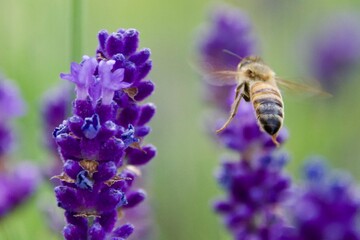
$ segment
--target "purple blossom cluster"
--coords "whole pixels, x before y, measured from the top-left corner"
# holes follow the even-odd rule
[[[70,113],[71,107],[71,94],[69,86],[65,84],[54,89],[49,90],[44,96],[42,100],[42,104],[41,111],[43,125],[43,144],[49,151],[53,160],[46,168],[44,172],[46,179],[50,179],[53,176],[61,171],[63,163],[58,153],[58,147],[54,138],[52,134],[53,130],[63,122],[63,120],[67,118]],[[56,179],[52,179],[53,184],[59,185],[61,183]]]
[[[234,97],[235,86],[210,86],[205,93],[206,101],[212,105],[214,114],[208,124],[212,134],[219,144],[236,153],[236,157],[227,157],[222,162],[217,172],[217,181],[225,192],[225,196],[221,197],[214,202],[214,209],[222,217],[224,224],[230,232],[234,239],[239,240],[257,239],[262,240],[308,240],[331,239],[343,240],[360,238],[358,217],[359,203],[353,190],[351,182],[345,181],[343,177],[333,178],[314,160],[304,168],[307,181],[304,186],[299,187],[292,183],[291,178],[282,170],[288,161],[288,156],[277,149],[267,134],[261,131],[257,123],[255,112],[250,103],[242,101],[237,114],[228,127],[218,135],[213,134],[220,127],[229,113]],[[216,7],[215,17],[211,19],[211,25],[202,37],[199,48],[202,61],[221,66],[229,66],[233,68],[240,60],[231,55],[234,61],[231,65],[223,48],[243,58],[254,53],[254,44],[243,40],[249,38],[251,27],[250,22],[243,13],[231,7]],[[279,134],[278,140],[282,144],[287,138],[287,131],[283,128]],[[204,76],[208,70],[205,66],[204,71]],[[221,62],[214,62],[214,59]]]
[[[246,14],[238,9],[223,5],[217,5],[214,10],[210,15],[210,24],[202,29],[201,38],[199,41],[200,59],[202,63],[210,64],[210,65],[222,70],[227,69],[235,70],[239,62],[239,59],[223,52],[226,50],[236,54],[241,57],[248,56],[255,53],[256,48],[253,35],[250,20]]]
[[[2,156],[8,154],[13,149],[15,141],[14,136],[13,130],[10,125],[12,119],[21,116],[25,113],[25,104],[23,100],[20,95],[18,88],[11,82],[4,79],[4,77],[0,76],[0,137],[0,155]]]
[[[349,240],[356,240],[360,239],[359,217],[360,209],[360,200],[358,195],[350,178],[343,173],[335,173],[329,170],[321,159],[313,159],[304,166],[305,184],[297,188],[297,193],[292,204],[293,208],[289,213],[292,219],[293,227],[292,231],[288,231],[287,239],[295,240],[308,239],[326,239]]]
[[[320,81],[327,90],[333,93],[347,81],[344,81],[350,78],[349,74],[359,67],[360,61],[360,31],[358,26],[360,22],[359,13],[346,12],[345,14],[341,14],[327,19],[326,24],[321,25],[314,35],[313,33],[309,42],[310,55],[307,60],[310,72],[316,79]]]
[[[256,48],[254,42],[254,38],[251,31],[251,25],[250,21],[244,12],[224,5],[217,5],[215,9],[210,16],[210,24],[204,25],[201,31],[201,37],[198,41],[198,47],[200,52],[199,57],[200,66],[206,71],[231,70],[235,70],[240,60],[233,56],[224,52],[225,49],[241,57],[247,56],[254,53]],[[209,84],[205,84],[205,88],[204,97],[207,102],[221,109],[227,109],[228,105],[226,101],[234,90],[235,86],[222,86],[220,87]]]
[[[0,219],[4,217],[8,214],[14,209],[19,206],[32,196],[35,192],[39,184],[39,175],[38,168],[32,164],[28,162],[23,162],[16,165],[13,170],[7,169],[9,170],[1,169],[0,172]]]
[[[133,189],[132,185],[140,170],[136,167],[147,164],[156,154],[156,148],[149,144],[143,144],[144,138],[149,134],[151,129],[147,124],[155,114],[155,106],[150,103],[139,104],[139,102],[150,96],[154,89],[154,84],[146,78],[151,69],[150,50],[146,49],[138,50],[139,34],[135,29],[121,29],[111,34],[104,30],[99,32],[98,36],[99,42],[95,57],[84,56],[82,63],[72,63],[70,73],[59,75],[64,79],[74,83],[76,87],[76,98],[73,103],[72,116],[63,121],[53,132],[53,136],[58,146],[58,150],[63,161],[63,173],[54,177],[61,181],[61,185],[55,187],[55,193],[59,206],[65,210],[65,216],[67,223],[63,231],[65,239],[125,239],[129,237],[135,228],[129,223],[118,226],[118,221],[127,209],[135,207],[145,199],[146,193],[141,189]]]
[[[64,84],[64,85],[58,87],[54,89],[49,90],[44,96],[42,100],[43,105],[41,106],[44,132],[44,140],[43,144],[50,150],[57,153],[57,145],[53,138],[52,134],[51,134],[54,129],[61,124],[63,120],[67,118],[67,116],[70,112],[71,102],[70,103],[71,97],[70,87]]]
[[[18,163],[16,166],[10,166],[9,155],[15,144],[15,139],[14,132],[10,123],[12,122],[14,118],[18,117],[24,114],[25,110],[25,105],[16,86],[12,82],[4,80],[1,76],[0,83],[0,218],[2,218],[30,197],[35,191],[37,187],[39,179],[38,169],[34,166],[27,162]]]
[[[226,192],[226,197],[214,202],[214,207],[216,212],[223,216],[224,223],[235,239],[273,239],[280,234],[278,229],[283,227],[283,219],[277,210],[282,203],[290,186],[290,179],[281,171],[287,160],[285,155],[273,155],[275,145],[268,135],[260,130],[253,108],[250,104],[242,101],[237,114],[229,126],[220,134],[216,136],[217,142],[240,155],[236,160],[227,160],[223,162],[218,172],[217,180]],[[251,29],[250,20],[242,12],[232,8],[224,7],[218,7],[212,19],[211,26],[205,36],[210,36],[200,41],[200,57],[205,62],[218,66],[235,70],[240,59],[223,52],[224,48],[242,58],[254,53],[255,47],[251,38]],[[214,113],[224,117],[213,123],[211,127],[213,132],[222,124],[230,110],[235,93],[235,86],[210,86],[205,96],[210,96],[206,100],[214,105]],[[279,143],[283,142],[287,136],[286,130],[282,130],[279,135]],[[214,62],[215,59],[221,62]]]
[[[284,174],[281,170],[286,161],[286,156],[282,155],[278,156],[264,155],[258,159],[243,160],[237,161],[226,161],[222,163],[218,176],[218,181],[227,194],[226,198],[215,201],[214,208],[217,213],[223,216],[225,225],[231,232],[235,239],[277,239],[282,235],[280,230],[283,226],[284,221],[281,215],[276,211],[280,208],[279,206],[286,196],[290,185],[290,178]]]
[[[261,130],[258,125],[255,113],[251,104],[241,100],[240,106],[238,112],[236,116],[236,120],[231,123],[221,134],[217,135],[217,138],[220,144],[229,149],[236,152],[240,153],[243,158],[247,160],[252,159],[255,152],[269,152],[273,151],[276,147],[270,136],[262,131]],[[213,130],[219,129],[222,125],[228,112],[222,110],[225,109],[216,109],[216,111],[225,117],[218,120],[214,125]],[[287,130],[284,128],[280,130],[277,141],[281,144],[286,140],[288,135]],[[231,104],[229,101],[226,109],[230,109]],[[232,89],[234,93],[236,89]],[[230,96],[234,97],[232,94]]]

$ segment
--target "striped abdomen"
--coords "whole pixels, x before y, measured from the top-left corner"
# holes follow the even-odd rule
[[[270,83],[266,82],[255,82],[250,88],[250,94],[252,103],[257,116],[258,122],[262,129],[269,134],[276,137],[277,133],[280,129],[282,125],[284,116],[283,103],[281,95],[276,85],[275,86]]]

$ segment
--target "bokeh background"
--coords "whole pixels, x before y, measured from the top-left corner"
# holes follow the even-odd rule
[[[141,34],[141,47],[147,47],[152,49],[153,69],[149,77],[156,83],[156,91],[151,100],[158,106],[158,112],[152,122],[153,132],[147,140],[158,147],[158,155],[148,168],[146,186],[153,211],[153,222],[156,233],[154,239],[167,240],[196,240],[229,239],[218,217],[212,212],[211,201],[221,193],[214,178],[222,149],[213,142],[203,124],[206,108],[202,100],[202,84],[200,76],[194,69],[199,28],[209,20],[209,9],[219,2],[200,0],[167,1],[163,0],[83,0],[82,15],[82,48],[75,60],[80,61],[83,54],[93,55],[97,45],[97,32],[103,28],[113,32],[119,28],[137,28]],[[71,56],[71,0],[0,0],[0,68],[2,73],[17,83],[28,105],[27,115],[16,121],[19,145],[13,154],[12,161],[30,160],[39,165],[44,165],[52,159],[42,144],[42,131],[40,111],[41,99],[44,92],[60,84],[59,73],[69,71]],[[292,157],[287,169],[298,181],[301,177],[300,170],[303,160],[314,154],[326,157],[334,167],[344,169],[358,179],[360,147],[360,106],[360,72],[355,69],[344,78],[331,99],[304,98],[285,93],[286,115],[285,123],[291,136],[284,147]],[[247,0],[237,1],[233,0],[226,3],[245,11],[252,21],[259,51],[264,60],[280,75],[293,80],[310,77],[307,65],[311,54],[308,42],[337,14],[360,16],[360,1],[356,0],[301,0]],[[43,183],[38,193],[28,202],[0,221],[0,239],[61,239],[60,235],[51,231],[40,208],[44,201],[56,207],[50,184]]]

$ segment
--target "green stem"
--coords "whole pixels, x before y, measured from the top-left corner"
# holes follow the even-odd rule
[[[71,29],[71,61],[79,61],[81,57],[82,51],[82,10],[83,6],[82,1],[84,0],[71,0],[72,6],[72,10]]]

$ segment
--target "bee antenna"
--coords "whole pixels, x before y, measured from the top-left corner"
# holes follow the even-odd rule
[[[230,50],[225,49],[221,50],[225,53],[226,53],[232,56],[236,57],[241,60],[244,58],[235,53],[230,51]]]

